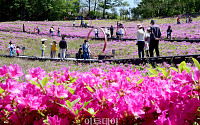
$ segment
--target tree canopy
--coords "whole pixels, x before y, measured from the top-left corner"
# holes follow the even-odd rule
[[[137,17],[136,18],[140,16],[143,18],[155,17],[162,16],[171,16],[180,14],[189,13],[199,12],[200,10],[200,0],[142,0],[138,5],[138,7],[134,8],[132,8],[131,12],[133,15],[133,17]],[[136,1],[138,0],[134,0]]]

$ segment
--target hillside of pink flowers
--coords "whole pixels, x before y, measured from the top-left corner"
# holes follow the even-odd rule
[[[145,125],[190,125],[194,123],[199,123],[200,112],[199,108],[200,104],[199,99],[200,90],[199,86],[200,82],[199,69],[196,67],[188,67],[185,62],[181,62],[178,69],[172,68],[168,69],[160,68],[158,72],[156,69],[149,69],[150,74],[146,76],[142,76],[140,71],[134,69],[118,67],[114,67],[107,71],[98,68],[94,68],[87,72],[71,72],[67,69],[63,69],[62,71],[53,71],[48,73],[39,67],[30,69],[29,70],[28,74],[24,74],[19,66],[16,64],[8,66],[3,65],[0,69],[0,118],[0,124],[6,124],[23,125],[21,124],[43,125],[47,124],[54,125],[69,125],[76,124],[87,125],[97,123],[102,124],[107,121],[107,124],[124,125],[140,124]]]

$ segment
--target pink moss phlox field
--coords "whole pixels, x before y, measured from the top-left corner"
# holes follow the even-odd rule
[[[200,80],[198,68],[192,67],[189,72],[185,70],[170,69],[167,76],[160,72],[154,76],[142,76],[140,71],[135,69],[133,70],[129,68],[125,69],[121,67],[114,67],[105,72],[99,68],[94,68],[87,72],[71,72],[67,69],[60,71],[53,71],[47,74],[41,67],[29,69],[28,74],[24,74],[17,64],[12,65],[8,66],[3,65],[0,69],[0,96],[1,108],[0,112],[1,124],[5,123],[18,125],[25,124],[32,124],[37,125],[46,124],[57,125],[86,124],[85,120],[91,118],[101,118],[118,119],[118,124],[144,124],[167,125],[186,125],[194,123],[200,115],[198,108],[200,106],[199,97],[199,84]],[[26,80],[22,82],[24,76]]]

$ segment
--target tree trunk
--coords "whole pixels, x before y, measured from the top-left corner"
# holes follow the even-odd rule
[[[103,15],[103,19],[105,19],[105,14],[106,4],[106,0],[104,2],[104,6]]]
[[[89,1],[89,14],[90,12],[90,0]]]

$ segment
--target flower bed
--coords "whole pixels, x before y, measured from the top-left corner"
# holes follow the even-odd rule
[[[84,125],[96,122],[107,123],[131,125],[132,124],[155,124],[159,125],[163,124],[170,125],[176,125],[191,124],[198,122],[199,114],[199,87],[200,79],[199,74],[200,64],[195,60],[194,60],[196,67],[188,67],[184,61],[180,64],[178,69],[174,68],[167,69],[163,68],[158,68],[159,71],[153,69],[149,69],[150,75],[142,76],[140,70],[124,69],[120,67],[109,69],[108,71],[104,71],[98,68],[94,68],[87,72],[71,72],[67,69],[60,71],[54,71],[47,73],[39,67],[30,69],[28,74],[24,74],[18,65],[2,66],[0,69],[0,78],[1,82],[0,87],[1,99],[1,108],[0,112],[1,124],[5,123],[18,125],[25,124],[32,124],[36,125],[47,124],[61,125],[82,124]]]

